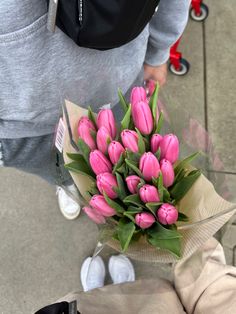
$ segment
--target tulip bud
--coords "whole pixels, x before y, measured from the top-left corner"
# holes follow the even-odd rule
[[[83,117],[79,120],[78,127],[78,134],[79,136],[90,148],[92,150],[96,149],[96,144],[94,139],[91,134],[91,131],[97,132],[92,122],[89,118],[85,117]]]
[[[135,218],[135,222],[137,225],[143,229],[145,229],[151,227],[151,226],[155,221],[155,219],[153,215],[152,214],[143,212],[144,213],[140,213],[136,214]]]
[[[99,111],[97,118],[97,124],[98,128],[101,128],[102,126],[106,127],[110,134],[113,140],[116,136],[116,125],[114,115],[111,109],[103,109]]]
[[[162,159],[160,162],[160,168],[162,173],[163,179],[163,185],[168,188],[169,187],[174,183],[174,180],[175,176],[173,167],[170,161],[166,159]]]
[[[154,93],[156,86],[156,82],[153,80],[148,80],[146,84],[146,86],[149,96],[152,96],[153,92]]]
[[[151,139],[151,150],[153,153],[154,155],[157,152],[160,146],[160,143],[163,138],[160,134],[153,134],[153,135]]]
[[[136,176],[137,175],[132,175],[127,177],[126,176],[126,180],[127,186],[129,190],[132,194],[136,194],[138,191],[138,185],[140,182],[140,177]]]
[[[150,185],[147,184],[140,188],[139,193],[141,200],[145,203],[155,202],[159,202],[160,200],[158,191],[156,187],[151,185]]]
[[[116,213],[114,209],[108,205],[104,197],[105,196],[99,195],[94,195],[91,199],[89,203],[91,207],[93,207],[99,213],[103,216],[108,217],[115,215]]]
[[[153,119],[151,110],[148,103],[143,101],[141,101],[134,104],[133,103],[131,109],[132,113],[132,117],[135,125],[143,135],[148,135],[152,132],[153,128]]]
[[[122,142],[124,146],[124,147],[131,151],[135,153],[139,151],[138,144],[138,135],[135,131],[129,130],[125,130],[121,132],[121,136]]]
[[[108,143],[109,139],[111,142],[111,136],[109,132],[106,128],[102,126],[98,131],[97,134],[97,145],[99,150],[104,154],[108,153],[107,152],[108,147]]]
[[[117,198],[117,193],[112,189],[117,188],[118,188],[118,186],[116,178],[113,174],[109,173],[102,173],[97,176],[97,186],[101,194],[102,194],[105,192],[109,198],[113,199]]]
[[[167,203],[165,203],[158,209],[157,214],[157,216],[160,223],[165,225],[169,224],[167,225],[173,224],[177,221],[178,217],[178,212],[176,208],[174,206]]]
[[[169,134],[164,136],[160,144],[161,154],[161,159],[166,159],[170,161],[173,165],[178,159],[179,155],[179,142],[177,136],[176,136],[172,134]]]
[[[110,159],[112,163],[112,164],[116,164],[119,160],[122,153],[126,151],[125,150],[123,146],[118,142],[117,141],[113,141],[109,144],[108,148],[108,152]]]
[[[150,152],[146,153],[144,153],[141,158],[139,164],[139,168],[143,175],[145,180],[147,181],[151,181],[153,176],[155,178],[157,178],[159,176],[160,170],[160,166],[158,161],[154,154],[153,154]]]
[[[90,207],[84,207],[83,210],[91,220],[95,222],[97,224],[104,224],[106,222],[104,217],[94,209]]]
[[[138,102],[142,101],[146,102],[147,100],[146,92],[144,88],[142,87],[134,87],[131,92],[131,99],[130,101],[132,105],[137,103]]]
[[[91,152],[89,157],[89,161],[92,169],[96,175],[106,172],[112,172],[112,166],[110,162],[103,153],[98,150],[95,150]]]

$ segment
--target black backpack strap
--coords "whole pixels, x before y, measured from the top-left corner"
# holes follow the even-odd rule
[[[34,314],[72,314],[69,311],[69,303],[67,302],[60,302],[62,303],[58,303],[52,304],[41,309]],[[81,314],[81,313],[77,311],[77,314]]]

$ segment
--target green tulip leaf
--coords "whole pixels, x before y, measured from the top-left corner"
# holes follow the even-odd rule
[[[160,147],[154,155],[155,155],[155,156],[158,160],[159,161],[160,160],[161,152]]]
[[[178,171],[179,172],[183,169],[195,159],[200,155],[200,152],[195,152],[195,153],[189,156],[178,163],[174,169],[175,173],[175,175],[178,175]]]
[[[179,212],[178,215],[178,221],[188,222],[189,220],[189,218],[184,214]]]
[[[91,151],[90,147],[85,143],[83,139],[79,138],[78,142],[78,146],[81,152],[84,157],[85,160],[90,167],[89,159],[89,156]]]
[[[83,157],[82,155],[80,161],[74,161],[65,165],[66,166],[64,167],[70,171],[81,174],[88,177],[94,181],[96,181],[96,177],[95,175],[92,171],[88,166]]]
[[[152,177],[152,182],[155,187],[158,188],[158,186],[159,178],[156,178]]]
[[[119,168],[123,165],[124,161],[124,154],[123,152],[120,156],[120,157],[117,163],[114,165],[113,169],[112,173],[113,172],[114,175],[116,171],[118,171]]]
[[[127,112],[129,105],[126,101],[126,100],[123,94],[119,88],[118,90],[118,94],[121,106],[125,114]]]
[[[92,195],[95,195],[100,193],[98,189],[97,190],[97,186],[95,182],[93,182],[95,183],[90,186],[92,187],[90,187],[88,192]]]
[[[103,194],[105,199],[109,206],[113,208],[117,213],[119,216],[119,214],[123,214],[124,210],[124,208],[119,204],[115,201],[109,198],[105,192]]]
[[[175,177],[173,185],[174,185],[180,181],[187,175],[188,171],[188,170],[182,168],[176,173]]]
[[[96,119],[95,115],[92,110],[90,105],[88,108],[88,117],[93,123],[96,129]]]
[[[159,86],[157,83],[154,91],[151,97],[149,104],[151,108],[154,121],[156,121],[157,117],[157,108],[158,100]]]
[[[170,203],[171,201],[171,197],[169,192],[163,185],[163,202],[166,203]]]
[[[124,175],[125,178],[128,174],[128,171],[126,165],[127,164],[122,164],[121,167],[120,167],[115,171],[118,172]]]
[[[147,203],[145,204],[147,208],[151,211],[154,216],[156,216],[157,209],[164,203],[161,202],[155,202],[151,203]]]
[[[122,121],[121,122],[121,126],[122,130],[128,129],[130,124],[131,116],[131,105],[129,105],[129,107],[125,114],[125,115]]]
[[[67,155],[71,160],[81,162],[79,161],[84,160],[84,158],[82,154],[78,153],[67,153]]]
[[[123,200],[127,195],[127,194],[124,182],[122,177],[118,172],[114,175],[116,175],[116,177],[118,185],[118,195],[121,200]]]
[[[123,203],[127,204],[131,204],[135,205],[139,207],[145,207],[142,204],[142,202],[138,194],[134,194],[127,196],[123,201]]]
[[[157,222],[156,222],[154,226],[150,229],[147,230],[148,238],[148,242],[159,249],[163,249],[168,251],[172,253],[174,255],[179,258],[181,257],[181,240],[182,236],[175,230],[167,229]]]
[[[191,188],[196,181],[201,175],[201,174],[200,170],[196,170],[192,171],[185,177],[173,186],[173,187],[170,191],[171,196],[175,201],[176,202],[180,201],[187,193]]]
[[[157,125],[157,126],[154,133],[157,134],[159,134],[162,128],[162,127],[164,120],[164,116],[161,110],[158,120]]]
[[[127,219],[121,219],[119,222],[117,232],[121,247],[123,253],[124,252],[127,250],[131,240],[134,234],[135,230],[135,224],[132,222],[127,222]]]
[[[127,159],[125,159],[125,161],[129,168],[135,172],[139,177],[143,178],[143,176],[141,172],[136,165],[136,163],[134,163],[134,162]]]
[[[135,219],[131,213],[127,211],[126,210],[123,214],[123,215],[131,220],[131,221],[135,223]]]
[[[129,206],[127,210],[130,214],[134,214],[141,213],[143,211],[142,207]]]
[[[146,150],[144,139],[142,135],[138,129],[136,127],[135,129],[138,135],[138,144],[139,152],[140,154],[144,154]]]
[[[97,132],[91,129],[90,130],[90,134],[95,142],[96,142],[96,140]]]
[[[160,173],[158,180],[158,191],[159,197],[161,202],[163,202],[164,191],[163,180],[163,176],[161,172]]]
[[[135,231],[131,240],[132,242],[136,242],[139,241],[140,238],[143,234],[143,232],[140,228],[139,230],[135,230]]]
[[[127,149],[126,152],[127,159],[132,161],[136,163],[137,164],[138,164],[140,159],[142,155],[143,154],[137,153],[135,153]]]

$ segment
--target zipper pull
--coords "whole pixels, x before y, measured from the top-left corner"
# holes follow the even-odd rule
[[[48,15],[47,24],[47,29],[51,32],[55,32],[56,20],[58,5],[58,1],[60,0],[50,0],[49,3]]]
[[[79,22],[80,26],[82,26],[83,20],[83,0],[78,0],[78,4],[79,18]]]

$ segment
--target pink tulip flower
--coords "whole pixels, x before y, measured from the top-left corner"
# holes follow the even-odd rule
[[[160,168],[162,173],[163,179],[163,185],[168,188],[169,187],[174,183],[175,176],[173,167],[170,161],[166,159],[162,159],[160,162]]]
[[[143,229],[146,229],[152,226],[152,225],[155,221],[155,219],[153,215],[152,214],[143,212],[144,213],[140,213],[136,214],[135,219],[135,223],[140,227]]]
[[[95,210],[103,216],[108,217],[113,216],[117,213],[116,212],[113,208],[108,205],[103,195],[94,195],[91,199],[89,203],[92,208],[97,209]]]
[[[111,136],[109,132],[106,128],[102,126],[98,131],[97,134],[97,146],[100,151],[104,154],[108,153],[107,152],[108,146],[108,141],[112,141]]]
[[[94,139],[91,134],[91,131],[96,132],[95,126],[94,125],[90,119],[86,117],[82,117],[79,121],[78,126],[78,134],[79,136],[90,148],[92,150],[96,149],[96,143]]]
[[[151,150],[154,155],[158,150],[160,146],[160,142],[162,141],[163,137],[159,134],[153,134],[152,138],[151,139]]]
[[[126,151],[125,150],[123,146],[118,142],[117,141],[112,141],[109,145],[108,147],[108,151],[109,157],[112,163],[112,164],[116,164],[119,160],[122,153]]]
[[[152,97],[153,92],[154,93],[156,86],[156,82],[153,80],[148,80],[147,82],[146,89],[147,87],[147,91],[150,97],[151,95]]]
[[[91,220],[97,224],[104,224],[106,222],[104,217],[98,212],[97,211],[97,210],[90,207],[84,207],[83,210]]]
[[[142,101],[146,102],[147,100],[146,92],[144,88],[142,87],[134,87],[131,92],[131,97],[130,101],[132,105],[136,104],[138,102]]]
[[[142,173],[145,180],[147,181],[151,181],[153,176],[155,178],[157,178],[159,176],[160,170],[160,166],[158,161],[154,154],[153,154],[150,152],[146,153],[144,153],[141,158],[139,164],[139,168]]]
[[[112,172],[112,165],[105,155],[101,152],[99,150],[95,150],[91,152],[89,157],[89,161],[92,169],[96,175],[106,172]]]
[[[146,205],[146,203],[155,202],[159,202],[160,200],[159,194],[157,188],[154,186],[147,184],[140,188],[139,193],[141,199]]]
[[[122,142],[125,148],[126,148],[131,151],[135,153],[138,152],[139,148],[138,147],[138,135],[135,131],[129,130],[125,130],[121,132],[121,136]]]
[[[113,113],[111,109],[101,109],[103,110],[99,111],[97,118],[97,124],[98,128],[101,128],[102,126],[106,127],[110,134],[113,140],[116,136],[116,131],[117,133],[115,118]]]
[[[152,132],[153,128],[153,119],[151,110],[147,101],[146,102],[142,101],[141,101],[134,104],[133,103],[131,108],[132,116],[136,128],[139,129],[140,132],[145,135],[149,135]]]
[[[102,173],[97,176],[97,186],[101,194],[102,194],[105,192],[109,198],[113,199],[117,198],[117,194],[114,190],[114,188],[117,188],[118,186],[116,178],[113,174],[109,173]]]
[[[126,181],[128,189],[129,189],[130,193],[135,194],[138,192],[138,185],[140,182],[140,177],[139,177],[135,175],[131,175],[131,176],[126,177]]]
[[[177,221],[178,217],[178,212],[176,208],[174,206],[167,203],[165,203],[158,209],[157,214],[158,219],[161,224],[168,225],[174,224]]]
[[[166,159],[170,161],[173,165],[178,159],[179,155],[179,142],[177,136],[176,136],[173,134],[168,134],[164,136],[160,144],[161,154],[161,159]]]

